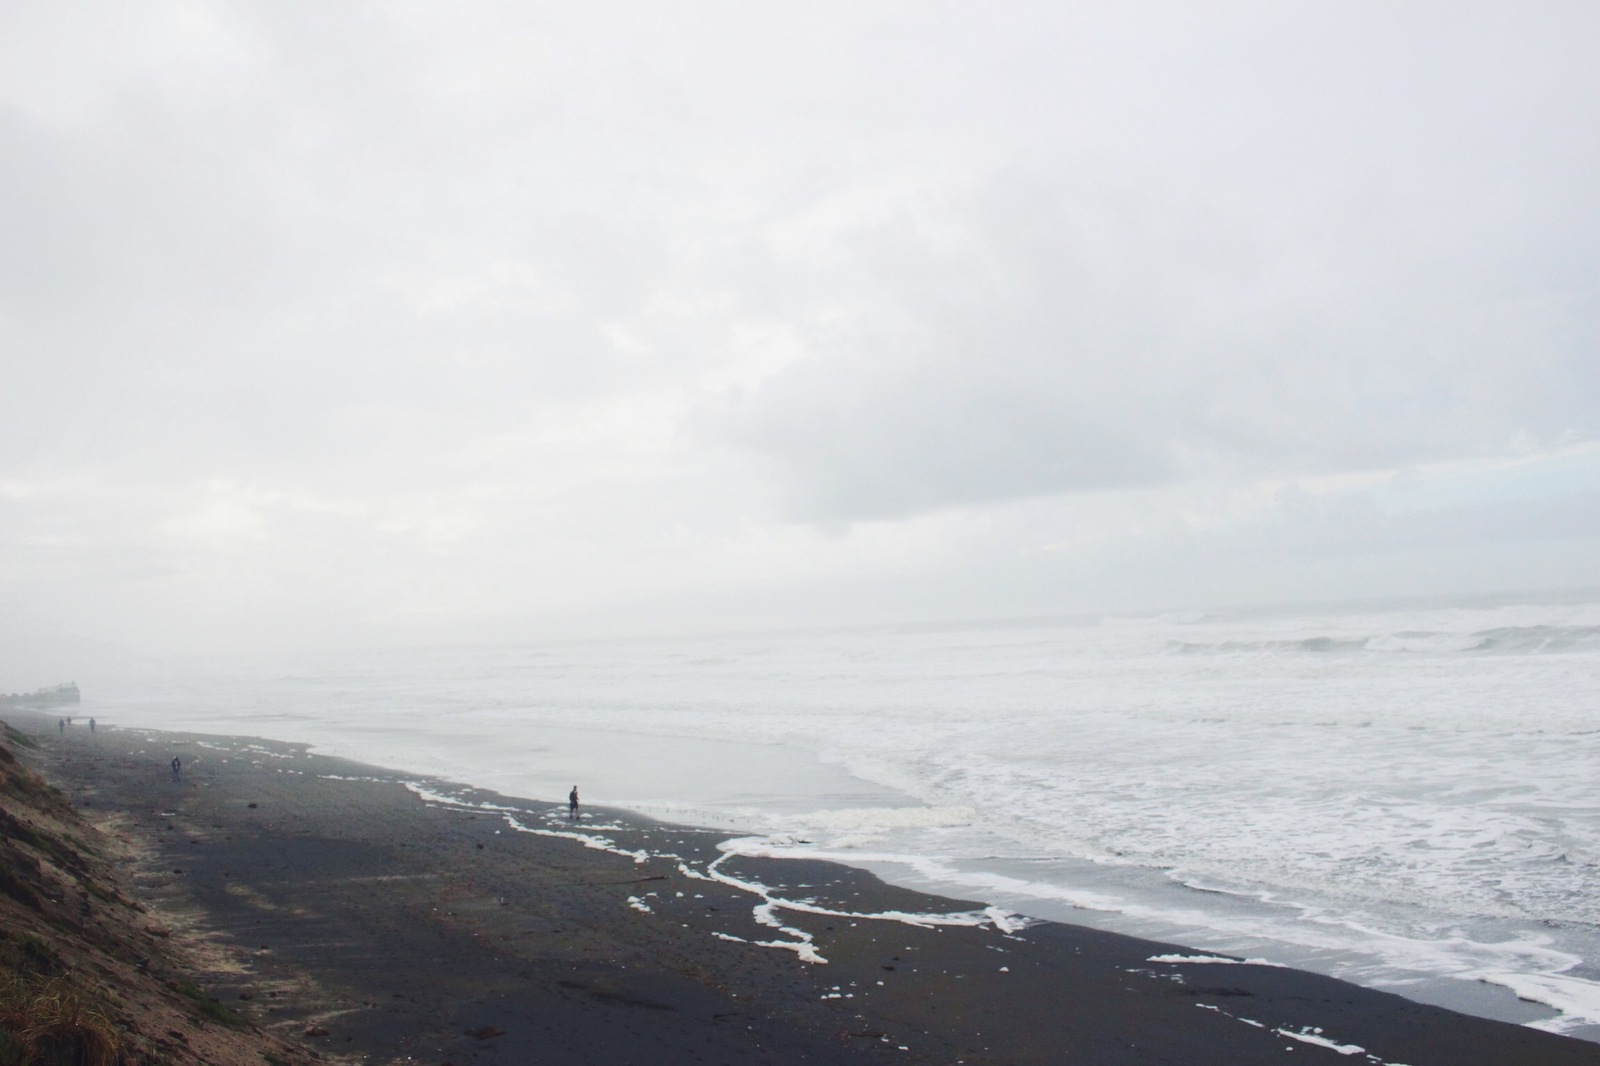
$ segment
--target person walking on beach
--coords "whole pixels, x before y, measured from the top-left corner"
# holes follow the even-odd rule
[[[96,720],[92,716],[89,720],[89,731],[93,734],[96,729]]]
[[[579,798],[578,789],[575,784],[568,796],[569,816],[569,820],[577,820],[579,816]]]
[[[175,779],[179,777],[181,770],[181,761],[180,757],[175,755],[170,763],[172,774]]]
[[[65,719],[58,719],[58,733],[64,734],[66,723]]]

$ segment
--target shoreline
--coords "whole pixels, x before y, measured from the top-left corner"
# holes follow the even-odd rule
[[[567,1061],[966,1062],[1272,1062],[1293,1048],[1298,1060],[1407,1064],[1600,1063],[1600,1045],[1461,1014],[1303,971],[1215,959],[1172,945],[1051,921],[1019,926],[1001,912],[889,885],[859,867],[717,850],[726,832],[660,823],[608,809],[586,819],[580,841],[558,816],[562,808],[313,754],[302,745],[125,728],[58,736],[49,715],[11,715],[40,741],[40,768],[90,816],[139,843],[138,892],[217,952],[210,982],[226,997],[238,996],[268,1031],[328,1030],[310,1044],[363,1061],[517,1061],[517,1046],[556,1046]],[[178,782],[164,768],[174,752],[187,764]]]
[[[1428,951],[1446,944],[1423,932],[1414,940],[1360,920],[1323,924],[1303,921],[1303,912],[1319,910],[1314,896],[1267,899],[1256,894],[1195,885],[1156,866],[1024,858],[1006,861],[1010,840],[968,841],[955,855],[987,856],[985,864],[965,867],[942,851],[881,844],[829,846],[834,830],[805,812],[889,814],[914,807],[913,813],[939,813],[911,795],[819,758],[806,746],[748,739],[689,739],[568,725],[540,729],[526,762],[508,761],[489,748],[480,723],[473,745],[444,740],[443,755],[383,741],[367,753],[347,735],[311,730],[314,751],[516,796],[565,793],[569,773],[608,796],[700,789],[689,802],[619,801],[615,808],[641,817],[720,830],[731,836],[760,835],[812,837],[811,857],[863,869],[910,890],[954,898],[981,897],[1036,917],[1241,957],[1263,958],[1447,1009],[1600,1042],[1592,982],[1569,982],[1559,960],[1524,958],[1522,949],[1546,957],[1544,929],[1526,921],[1520,930],[1496,929],[1444,947],[1450,966],[1409,965],[1407,954],[1435,962]],[[257,722],[276,743],[305,743],[293,730]],[[684,766],[716,766],[712,779],[681,780]],[[1572,959],[1593,957],[1591,945],[1562,945]],[[204,729],[201,716],[193,714],[173,731]],[[759,813],[738,809],[749,793],[759,793]],[[116,722],[116,704],[85,703]],[[1343,943],[1329,943],[1326,929],[1339,928]]]

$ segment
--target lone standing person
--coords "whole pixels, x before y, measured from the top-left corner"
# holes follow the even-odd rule
[[[569,816],[569,820],[577,820],[579,816],[579,807],[580,803],[579,798],[578,789],[575,784],[568,796]]]
[[[179,777],[181,770],[181,761],[180,757],[175,755],[170,764],[173,777],[175,778]]]

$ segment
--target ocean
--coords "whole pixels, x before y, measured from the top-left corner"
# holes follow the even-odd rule
[[[124,662],[86,673],[80,715],[116,725],[306,741],[322,752],[525,797],[561,801],[575,782],[587,803],[720,828],[778,850],[866,866],[892,881],[1001,907],[1314,970],[1463,1010],[1600,1040],[1600,593],[1515,601],[1212,612],[409,650],[394,652]]]

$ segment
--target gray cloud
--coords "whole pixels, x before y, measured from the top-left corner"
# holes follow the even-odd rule
[[[929,238],[903,217],[846,236],[838,257],[855,301],[850,312],[811,323],[806,357],[729,402],[720,414],[732,439],[769,456],[794,489],[797,513],[826,520],[877,517],[1028,495],[1149,484],[1227,467],[1280,473],[1372,469],[1593,438],[1600,433],[1600,366],[1595,292],[1582,278],[1600,276],[1600,260],[1577,261],[1569,244],[1574,228],[1593,233],[1594,219],[1560,215],[1516,244],[1484,244],[1482,227],[1500,224],[1475,197],[1423,229],[1404,203],[1377,203],[1361,219],[1329,220],[1308,207],[1305,224],[1325,231],[1284,241],[1233,197],[1199,199],[1172,187],[1102,189],[992,176],[965,200],[941,205],[941,225],[961,239]],[[1413,230],[1404,243],[1392,236],[1404,218]],[[1577,204],[1577,174],[1566,194]]]
[[[242,642],[265,632],[536,632],[590,611],[595,628],[639,626],[640,612],[700,620],[792,614],[1004,611],[986,589],[1071,588],[1094,558],[1108,599],[1185,553],[1197,506],[1235,546],[1258,535],[1221,500],[1399,469],[1554,455],[1600,437],[1600,226],[1591,197],[1600,180],[1600,96],[1590,70],[1600,17],[1587,9],[1449,5],[1006,5],[996,13],[890,3],[788,11],[634,5],[554,11],[484,1],[443,10],[370,4],[14,6],[0,16],[0,351],[8,401],[0,427],[0,610],[58,629]],[[1352,544],[1399,554],[1447,531],[1418,518],[1398,540],[1339,510],[1312,541],[1330,559]],[[1456,525],[1484,544],[1519,543],[1487,520]],[[1202,536],[1205,559],[1238,558]],[[1133,556],[1080,547],[1112,540]]]

